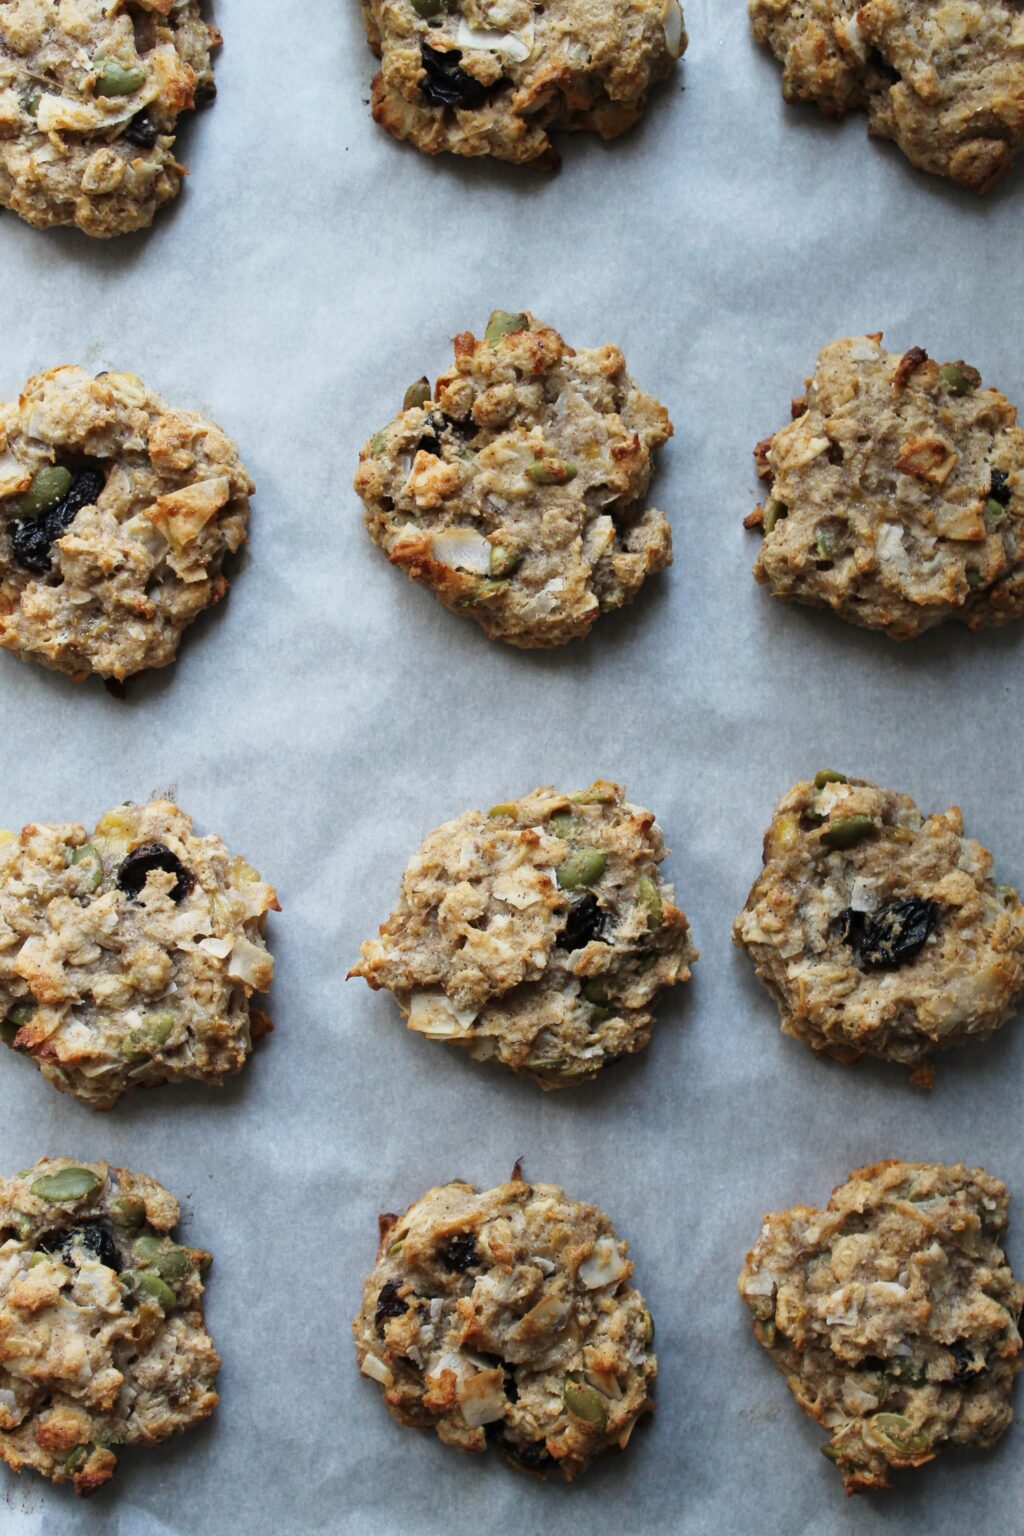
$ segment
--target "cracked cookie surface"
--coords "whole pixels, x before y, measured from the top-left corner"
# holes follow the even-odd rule
[[[992,855],[965,833],[960,809],[924,817],[910,797],[823,769],[814,782],[800,782],[780,800],[764,840],[764,867],[733,927],[734,941],[749,952],[757,975],[779,1005],[783,1032],[847,1063],[865,1054],[907,1065],[924,1085],[934,1076],[929,1057],[936,1050],[990,1035],[1010,1017],[1024,992],[1024,908],[1015,889],[992,881]]]
[[[0,8],[0,203],[35,226],[74,225],[90,236],[107,237],[149,227],[158,208],[177,195],[185,172],[173,154],[179,114],[213,98],[211,53],[221,42],[219,31],[203,20],[199,4],[186,0],[6,0]]]
[[[638,389],[628,374],[622,352],[613,345],[577,351],[527,313],[495,312],[481,341],[468,332],[455,337],[455,365],[431,387],[425,378],[409,389],[404,410],[364,447],[355,481],[372,539],[412,579],[429,585],[444,605],[477,621],[489,636],[524,648],[553,647],[587,634],[600,615],[633,600],[647,576],[671,564],[671,530],[665,514],[640,505],[650,483],[653,457],[673,433],[667,413],[654,397]]]
[[[918,346],[902,354],[885,352],[879,335],[844,339],[824,348],[805,396],[793,402],[794,420],[755,450],[760,475],[768,482],[769,499],[745,521],[765,534],[753,574],[779,598],[832,609],[843,619],[903,640],[952,618],[973,629],[996,626],[1024,615],[1024,430],[1017,423],[1017,410],[996,389],[982,388],[980,375],[967,362],[937,364]]]
[[[381,1216],[379,1259],[365,1286],[362,1308],[353,1325],[360,1371],[379,1384],[389,1410],[402,1424],[432,1428],[441,1440],[462,1450],[481,1452],[493,1444],[513,1466],[539,1474],[556,1469],[569,1481],[601,1453],[625,1447],[639,1419],[652,1410],[651,1390],[658,1368],[652,1349],[654,1327],[642,1296],[631,1286],[632,1265],[608,1218],[596,1208],[571,1200],[556,1185],[525,1183],[517,1170],[511,1182],[482,1193],[461,1181],[432,1189],[401,1216]]]
[[[649,1042],[656,999],[662,988],[687,980],[696,957],[685,915],[675,904],[673,887],[661,879],[658,867],[666,852],[654,815],[627,803],[619,785],[597,780],[589,789],[569,796],[546,788],[487,812],[469,811],[430,834],[406,870],[398,906],[375,939],[361,945],[361,961],[350,974],[392,992],[410,1028],[430,1038],[459,1044],[478,1060],[493,1059],[549,1089],[578,1084]]]
[[[175,409],[132,374],[108,371],[94,378],[72,365],[33,376],[17,400],[0,405],[0,647],[81,681],[91,674],[120,681],[145,669],[171,664],[187,626],[228,591],[222,564],[246,542],[252,484],[233,443],[220,428],[197,413]]]
[[[831,1433],[823,1453],[836,1465],[850,1494],[887,1487],[891,1471],[919,1467],[951,1449],[990,1448],[1012,1422],[1011,1397],[1021,1344],[1018,1322],[1024,1301],[1024,1287],[1015,1281],[1002,1248],[1009,1215],[1006,1186],[980,1169],[892,1161],[859,1170],[834,1190],[826,1210],[802,1206],[765,1216],[760,1238],[746,1259],[738,1289],[755,1316],[754,1330],[803,1410]]]
[[[854,108],[866,110],[870,133],[894,141],[916,167],[984,193],[1009,168],[1024,139],[1024,0],[845,0],[749,0],[754,36],[784,62],[783,89],[787,102],[813,101],[828,115],[841,117]]]
[[[491,157],[551,169],[559,164],[550,133],[588,130],[613,140],[634,125],[644,111],[650,87],[667,75],[688,44],[679,0],[616,0],[598,5],[592,0],[550,0],[541,7],[528,0],[361,0],[368,39],[382,66],[372,86],[372,116],[391,134],[425,152]]]
[[[272,1025],[248,1000],[269,987],[274,968],[264,940],[265,913],[277,909],[276,894],[243,859],[231,855],[217,836],[197,837],[190,818],[167,800],[119,807],[103,817],[91,835],[77,824],[29,825],[18,836],[0,831],[0,1034],[7,1045],[30,1058],[56,1087],[99,1109],[110,1108],[127,1088],[196,1079],[216,1084],[245,1065],[254,1041]]]
[[[28,1466],[56,1483],[71,1482],[78,1494],[90,1494],[114,1475],[118,1447],[154,1444],[209,1417],[219,1400],[214,1385],[221,1364],[205,1327],[200,1276],[210,1264],[209,1252],[177,1243],[171,1235],[179,1217],[178,1201],[152,1178],[104,1163],[43,1158],[33,1167],[0,1181],[0,1457],[17,1472]]]

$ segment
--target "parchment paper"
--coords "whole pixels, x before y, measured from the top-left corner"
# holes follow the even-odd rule
[[[968,359],[1023,404],[1021,172],[983,202],[914,172],[894,148],[782,104],[777,66],[750,41],[742,0],[689,0],[686,65],[624,142],[568,141],[559,176],[420,157],[373,126],[365,104],[373,66],[353,0],[286,6],[268,0],[217,0],[219,101],[185,132],[188,190],[151,234],[103,245],[0,218],[5,398],[33,371],[67,361],[136,370],[172,401],[206,410],[236,438],[258,485],[250,554],[223,609],[196,626],[175,668],[132,686],[127,703],[0,656],[0,821],[93,820],[113,803],[165,790],[277,884],[284,911],[272,921],[275,1033],[227,1089],[144,1093],[103,1117],[54,1092],[29,1064],[4,1056],[0,1167],[9,1172],[48,1152],[105,1158],[150,1172],[184,1198],[187,1234],[216,1253],[207,1293],[210,1327],[224,1358],[221,1405],[211,1425],[150,1452],[125,1453],[115,1482],[90,1502],[0,1468],[4,1536],[228,1536],[531,1533],[1001,1533],[1021,1528],[1023,1426],[989,1455],[942,1461],[882,1496],[848,1502],[820,1444],[753,1336],[734,1281],[765,1210],[821,1201],[857,1165],[888,1156],[980,1163],[1008,1181],[1017,1202],[1009,1252],[1024,1271],[1023,1027],[944,1059],[930,1096],[887,1068],[830,1066],[779,1034],[775,1008],[730,940],[775,798],[826,763],[910,792],[928,811],[957,803],[1009,882],[1024,879],[1020,785],[1022,627],[975,637],[950,628],[902,647],[807,610],[777,606],[749,576],[757,542],[740,524],[757,497],[750,448],[782,423],[825,341],[883,327],[892,345]],[[678,559],[634,607],[559,654],[521,654],[490,643],[388,567],[366,537],[351,480],[361,442],[391,418],[409,381],[448,366],[451,336],[499,307],[530,307],[577,345],[622,344],[636,379],[667,403],[677,427],[653,493],[674,519]],[[461,811],[545,784],[583,785],[611,776],[657,813],[673,852],[668,867],[703,954],[694,982],[664,1006],[651,1049],[592,1087],[552,1096],[406,1032],[390,999],[342,977],[391,906],[407,859],[427,830]],[[376,1246],[376,1216],[455,1176],[489,1187],[520,1157],[528,1173],[602,1206],[626,1237],[658,1326],[659,1411],[627,1453],[571,1488],[536,1482],[396,1425],[355,1367],[348,1327]]]

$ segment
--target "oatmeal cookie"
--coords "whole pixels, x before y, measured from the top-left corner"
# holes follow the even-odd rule
[[[73,224],[90,236],[107,237],[150,226],[158,208],[178,194],[185,171],[172,155],[180,113],[213,98],[214,90],[210,53],[221,42],[219,31],[205,22],[193,0],[7,0],[0,7],[0,203],[37,227]]]
[[[125,1089],[193,1079],[214,1083],[243,1067],[254,1041],[273,1026],[248,1000],[270,986],[274,965],[264,943],[265,913],[278,909],[275,893],[242,858],[232,857],[219,838],[195,836],[191,819],[166,799],[141,806],[126,804],[102,817],[91,837],[81,825],[28,825],[19,836],[0,830],[0,1034],[7,1045],[33,1059],[53,1085],[100,1110],[110,1108]]]
[[[805,396],[793,402],[794,420],[754,450],[760,475],[768,482],[770,498],[745,521],[765,534],[753,574],[779,598],[833,609],[841,618],[903,640],[953,618],[973,629],[1000,625],[1024,614],[1024,431],[1017,423],[1017,411],[996,389],[982,388],[980,374],[964,361],[938,365],[918,346],[902,354],[884,352],[880,335],[845,339],[824,347]]]
[[[963,816],[957,807],[924,818],[910,797],[823,769],[813,782],[800,782],[780,800],[764,841],[764,867],[733,927],[734,941],[750,953],[757,976],[777,1000],[784,1032],[846,1063],[866,1054],[910,1066],[917,1081],[928,1085],[934,1073],[928,1057],[936,1050],[990,1035],[1008,1019],[1024,992],[1024,908],[1015,889],[992,882],[992,854],[964,835]]]
[[[784,62],[783,91],[788,102],[814,101],[826,115],[841,117],[851,109],[865,109],[871,133],[894,141],[915,166],[983,193],[1009,168],[1024,139],[1024,0],[843,0],[749,0],[754,35]]]
[[[688,44],[679,0],[615,0],[597,7],[588,0],[552,0],[540,7],[531,0],[361,0],[368,39],[382,66],[372,86],[372,116],[393,135],[425,152],[485,156],[553,170],[560,161],[549,136],[552,132],[590,130],[610,141],[631,128],[643,113],[650,87],[667,75]]]
[[[887,1487],[890,1470],[918,1467],[951,1448],[990,1448],[1004,1432],[1012,1419],[1011,1397],[1021,1344],[1018,1321],[1024,1301],[1024,1286],[1015,1282],[1001,1246],[1008,1221],[1006,1186],[982,1170],[889,1160],[857,1171],[834,1191],[825,1211],[803,1206],[765,1216],[760,1238],[746,1259],[738,1288],[754,1315],[754,1333],[772,1357],[802,1409],[830,1432],[823,1453],[838,1467],[848,1494]]]
[[[493,1058],[548,1090],[592,1079],[603,1067],[648,1045],[655,1001],[662,988],[687,980],[696,955],[686,919],[658,870],[667,850],[653,814],[626,803],[620,786],[599,780],[586,790],[567,796],[547,787],[482,812],[470,811],[430,833],[405,872],[398,907],[381,929],[381,938],[363,943],[360,963],[349,974],[392,992],[410,1028],[430,1038],[458,1043],[479,1060]]]
[[[576,1477],[600,1453],[625,1447],[639,1419],[652,1410],[651,1388],[657,1372],[653,1323],[640,1294],[629,1284],[633,1267],[608,1218],[596,1208],[570,1200],[557,1185],[524,1183],[517,1166],[512,1181],[484,1193],[461,1181],[431,1190],[400,1216],[381,1216],[378,1261],[365,1286],[362,1308],[353,1325],[359,1370],[381,1386],[388,1410],[404,1425],[432,1428],[441,1440],[462,1450],[482,1452],[492,1443],[514,1467],[541,1473],[557,1468],[566,1481]]]
[[[176,410],[130,373],[107,372],[95,377],[68,365],[30,378],[18,400],[0,405],[0,646],[81,681],[91,674],[118,680],[173,661],[183,632],[202,611],[223,598],[229,584],[221,569],[225,560],[245,543],[253,485],[233,444],[217,426],[193,412]]]
[[[219,1399],[213,1387],[221,1364],[204,1324],[201,1274],[212,1262],[209,1252],[177,1244],[170,1235],[179,1218],[178,1200],[148,1176],[102,1163],[43,1158],[33,1167],[0,1181],[0,1457],[17,1472],[27,1465],[56,1483],[72,1482],[77,1494],[90,1494],[112,1477],[117,1465],[115,1446],[155,1443],[210,1416]]]
[[[628,375],[623,354],[613,345],[576,352],[530,315],[495,311],[480,341],[468,332],[455,337],[455,365],[431,390],[425,378],[409,388],[402,413],[364,447],[354,486],[365,504],[367,530],[392,563],[433,588],[442,604],[477,621],[489,636],[523,648],[554,647],[587,633],[600,614],[632,601],[648,575],[671,564],[671,530],[664,514],[641,506],[651,478],[653,455],[673,433],[667,413],[654,397],[639,390]]]

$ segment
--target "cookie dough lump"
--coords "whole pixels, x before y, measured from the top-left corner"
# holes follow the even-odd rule
[[[91,673],[116,681],[174,660],[183,632],[203,610],[220,600],[229,588],[222,563],[245,543],[252,485],[234,445],[217,426],[195,413],[174,409],[132,374],[108,372],[94,378],[69,365],[33,377],[18,400],[0,405],[0,647],[81,680]]]
[[[275,893],[243,859],[232,856],[217,836],[195,836],[190,818],[165,799],[142,806],[125,805],[105,815],[90,836],[81,825],[28,825],[19,836],[0,830],[0,1034],[7,1045],[32,1060],[57,1088],[99,1109],[108,1109],[127,1088],[194,1079],[215,1083],[244,1066],[254,1039],[271,1029],[270,1020],[249,1004],[252,993],[269,988],[274,966],[264,941],[265,913],[278,908]]]
[[[890,1471],[918,1467],[951,1448],[990,1448],[1012,1421],[1011,1397],[1021,1344],[1018,1322],[1024,1300],[1024,1287],[1014,1280],[1002,1248],[1007,1222],[1008,1195],[1002,1183],[981,1170],[892,1161],[859,1170],[834,1191],[825,1211],[805,1206],[765,1216],[760,1237],[743,1268],[738,1289],[755,1316],[754,1328],[802,1409],[830,1432],[823,1453],[838,1467],[848,1494],[887,1487]]]
[[[1009,168],[1024,139],[1024,5],[1021,0],[843,0],[749,0],[753,32],[784,63],[783,90],[788,102],[813,101],[827,115],[840,117],[852,109],[865,109],[871,133],[894,141],[918,169],[949,178],[982,194]]]
[[[0,1178],[0,1457],[17,1472],[28,1466],[56,1483],[71,1482],[78,1494],[89,1494],[111,1478],[117,1466],[116,1447],[153,1444],[210,1416],[219,1399],[213,1387],[221,1364],[204,1324],[201,1275],[211,1263],[210,1253],[176,1243],[171,1234],[179,1215],[178,1201],[151,1178],[104,1163],[45,1158],[11,1178]]]
[[[520,647],[554,647],[587,633],[600,615],[633,600],[647,576],[671,564],[671,529],[663,513],[641,507],[652,474],[652,457],[673,433],[667,413],[654,397],[639,390],[627,373],[624,356],[613,344],[577,352],[530,315],[496,311],[480,341],[468,332],[455,338],[455,366],[431,388],[425,378],[409,390],[404,411],[364,447],[354,486],[365,504],[367,529],[392,563],[431,587],[444,605],[477,621],[488,635]]]
[[[879,335],[844,339],[824,348],[805,396],[793,402],[794,420],[756,448],[755,456],[770,497],[745,521],[765,534],[753,574],[779,598],[832,609],[844,619],[903,640],[952,618],[974,629],[999,625],[1024,614],[1024,436],[1015,409],[996,389],[982,388],[980,374],[965,362],[937,364],[918,346],[903,354],[884,352]]]
[[[933,1051],[989,1035],[1008,1019],[1024,991],[1024,910],[1016,890],[992,881],[992,854],[965,835],[960,809],[924,817],[909,797],[824,769],[813,782],[799,783],[780,800],[764,841],[764,867],[732,929],[736,943],[750,952],[757,976],[777,1000],[784,1032],[841,1061],[850,1062],[865,1054],[911,1066],[918,1081],[929,1083],[934,1073],[928,1059]]]
[[[607,1216],[591,1206],[572,1201],[556,1185],[524,1183],[517,1172],[511,1182],[483,1193],[459,1181],[430,1191],[401,1217],[381,1216],[381,1247],[353,1328],[360,1371],[380,1385],[389,1410],[402,1424],[432,1428],[441,1440],[462,1450],[482,1452],[492,1443],[512,1465],[538,1474],[556,1469],[570,1481],[601,1453],[625,1447],[639,1419],[652,1409],[651,1390],[658,1366],[651,1348],[655,1329],[642,1297],[629,1283],[633,1267]]]
[[[369,42],[383,65],[372,87],[372,116],[395,137],[431,154],[444,152],[532,163],[546,170],[559,165],[550,137],[551,132],[590,130],[609,140],[620,136],[641,117],[651,85],[665,77],[688,44],[679,0],[615,0],[596,7],[583,0],[550,0],[542,7],[529,0],[361,0]]]
[[[434,1039],[458,1043],[480,1061],[492,1057],[548,1090],[584,1082],[624,1055],[641,1050],[650,1040],[655,1000],[662,988],[687,980],[697,954],[690,941],[689,925],[658,869],[666,851],[653,814],[626,803],[621,787],[601,780],[570,796],[547,788],[493,807],[489,813],[469,811],[429,835],[405,872],[398,907],[381,929],[381,938],[362,944],[360,963],[351,973],[393,993],[410,1028]]]
[[[178,194],[185,171],[173,155],[178,116],[184,111],[210,100],[215,93],[210,56],[221,40],[218,30],[202,20],[200,5],[189,0],[8,0],[0,8],[0,203],[37,227],[73,224],[90,236],[107,237],[150,226],[157,209]]]

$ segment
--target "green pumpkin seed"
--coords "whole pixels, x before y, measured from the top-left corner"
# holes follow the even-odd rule
[[[141,1225],[145,1217],[146,1209],[144,1200],[136,1197],[123,1196],[114,1201],[112,1207],[112,1214],[116,1223],[130,1228]]]
[[[56,1202],[69,1202],[84,1199],[94,1193],[102,1184],[100,1176],[88,1169],[80,1167],[68,1167],[39,1178],[30,1187],[31,1193],[38,1198]]]
[[[28,1256],[27,1263],[27,1268],[32,1269],[43,1263],[50,1262],[53,1256],[42,1251],[35,1251]]]
[[[564,890],[572,890],[593,885],[600,878],[608,862],[604,853],[592,847],[582,847],[575,850],[556,870],[556,878],[559,887]]]
[[[649,1346],[653,1344],[655,1337],[655,1327],[653,1319],[650,1313],[645,1310],[642,1315],[642,1332],[641,1336],[644,1343]]]
[[[919,1455],[928,1449],[931,1443],[931,1437],[925,1432],[914,1433],[909,1420],[903,1414],[889,1413],[877,1413],[868,1420],[869,1428],[875,1437],[880,1438],[903,1454],[910,1456]]]
[[[753,1327],[756,1338],[765,1347],[769,1349],[773,1348],[776,1341],[777,1333],[776,1324],[771,1320],[765,1320],[755,1319]]]
[[[608,1420],[607,1407],[598,1392],[589,1386],[567,1379],[564,1386],[564,1400],[567,1408],[574,1417],[601,1431],[607,1428]]]
[[[30,517],[39,515],[49,510],[62,500],[73,484],[73,474],[67,469],[58,465],[46,465],[37,470],[33,477],[29,490],[20,498],[20,509],[23,515]]]
[[[506,590],[502,583],[489,578],[483,578],[474,584],[472,588],[458,598],[458,606],[474,606],[482,602],[490,601]]]
[[[847,776],[837,771],[829,769],[823,769],[818,772],[814,779],[815,788],[819,790],[824,788],[827,784],[834,783],[848,783]]]
[[[511,549],[501,545],[493,545],[491,551],[489,563],[490,576],[497,579],[507,579],[517,571],[524,559],[524,552]]]
[[[425,375],[412,384],[406,391],[403,400],[403,410],[423,407],[431,401],[431,389],[429,381]]]
[[[113,97],[126,95],[138,90],[146,81],[146,70],[138,66],[126,66],[113,59],[97,59],[94,65],[97,77],[94,88],[94,95],[101,97]]]
[[[847,849],[855,845],[876,830],[874,822],[868,817],[863,815],[855,815],[830,822],[821,835],[822,842],[831,849]]]
[[[517,806],[515,802],[502,802],[491,807],[488,812],[488,818],[515,818],[517,814]]]
[[[613,1016],[610,1009],[601,1005],[592,1005],[591,1010],[591,1026],[597,1026],[606,1021]]]
[[[569,798],[573,804],[614,804],[616,797],[616,792],[613,787],[599,781],[587,789],[575,792]]]
[[[644,875],[638,883],[638,895],[640,903],[646,912],[647,927],[649,932],[656,932],[660,930],[663,920],[663,904],[659,889],[653,880]]]
[[[576,466],[571,462],[555,458],[535,460],[526,470],[526,476],[536,485],[563,485],[574,479],[578,472]]]
[[[386,430],[383,430],[372,437],[369,443],[369,451],[372,456],[379,456],[383,451],[387,443],[388,435]]]
[[[541,1071],[558,1071],[566,1066],[566,1058],[546,1058],[542,1057],[528,1060],[527,1067],[532,1070]]]
[[[164,1045],[172,1032],[176,1022],[174,1014],[169,1012],[154,1012],[145,1016],[141,1030],[133,1030],[126,1035],[122,1044],[122,1050],[125,1056],[132,1059],[154,1054]]]
[[[786,517],[789,509],[780,501],[770,498],[765,504],[763,511],[763,529],[766,536],[772,532],[779,521]]]
[[[818,559],[824,562],[834,560],[837,552],[837,548],[834,537],[829,531],[825,530],[817,535],[815,545],[815,551]]]
[[[975,588],[981,585],[983,581],[983,574],[978,570],[972,568],[968,568],[965,573],[967,582],[970,587]]]
[[[74,1474],[85,1462],[88,1458],[90,1451],[89,1445],[83,1444],[74,1448],[67,1457],[64,1463],[64,1470],[70,1474]]]
[[[176,1282],[183,1280],[191,1271],[192,1265],[187,1249],[168,1243],[165,1239],[149,1234],[143,1234],[134,1241],[134,1251],[140,1264],[148,1271],[153,1271],[165,1281]]]
[[[483,339],[496,349],[502,337],[528,329],[529,321],[527,314],[519,312],[515,313],[496,310],[490,316]]]
[[[173,1309],[177,1304],[177,1297],[169,1285],[157,1274],[148,1268],[141,1271],[130,1270],[122,1272],[121,1280],[131,1290],[147,1298],[154,1300],[166,1311]]]
[[[589,1003],[599,1006],[606,1006],[610,1000],[609,992],[605,983],[601,980],[596,979],[586,983],[583,988],[583,995]]]
[[[939,368],[939,375],[947,385],[953,395],[959,397],[964,396],[972,390],[970,381],[961,368],[954,364],[947,364]]]
[[[575,825],[575,820],[571,812],[565,811],[559,811],[550,816],[548,824],[552,832],[561,839],[568,840],[572,835]]]
[[[71,865],[78,868],[83,876],[81,888],[87,895],[95,892],[102,883],[104,873],[102,859],[96,848],[91,844],[85,844],[75,850],[72,856]]]
[[[985,509],[986,520],[989,527],[994,529],[1000,526],[1007,516],[1006,508],[998,501],[990,497],[986,502]]]

